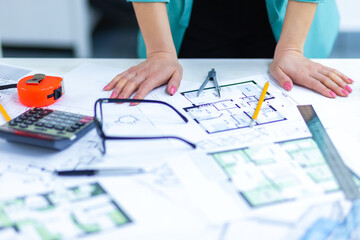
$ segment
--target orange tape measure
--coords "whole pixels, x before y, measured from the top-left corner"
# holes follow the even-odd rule
[[[47,76],[43,74],[37,74],[25,77],[20,80],[17,85],[19,101],[24,105],[30,107],[43,107],[48,106],[56,102],[64,93],[63,79],[61,77],[51,76]]]

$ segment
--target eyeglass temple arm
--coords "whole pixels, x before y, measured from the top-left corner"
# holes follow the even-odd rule
[[[122,103],[129,102],[148,103],[155,103],[162,104],[167,106],[176,112],[183,120],[186,124],[188,121],[188,119],[174,107],[168,103],[163,101],[154,100],[138,99],[121,99],[103,98],[99,98],[95,103],[94,111],[95,113],[95,118],[96,116],[96,107],[98,103],[99,103],[101,107],[101,103],[115,103],[124,102]]]

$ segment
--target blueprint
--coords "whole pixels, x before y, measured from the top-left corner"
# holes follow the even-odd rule
[[[132,107],[127,104],[104,104],[104,129],[107,134],[114,136],[178,136],[197,144],[197,151],[179,141],[165,139],[150,141],[106,141],[107,155],[102,155],[99,150],[100,139],[94,129],[68,149],[57,152],[0,140],[0,187],[2,194],[0,198],[0,239],[16,239],[23,234],[34,234],[32,239],[64,239],[81,237],[95,239],[99,233],[103,239],[113,239],[119,236],[142,239],[148,236],[158,239],[169,239],[175,235],[180,239],[190,239],[189,236],[196,239],[237,239],[242,235],[234,234],[234,238],[227,238],[234,229],[241,229],[245,226],[267,225],[271,231],[277,226],[277,221],[252,217],[251,213],[270,212],[269,216],[280,215],[292,215],[296,211],[305,216],[316,208],[312,201],[312,196],[330,196],[339,193],[337,184],[296,108],[297,102],[277,86],[267,74],[220,82],[222,90],[220,99],[213,88],[206,88],[200,96],[196,97],[196,83],[184,81],[175,96],[169,96],[163,86],[153,90],[146,98],[168,102],[190,120],[186,123],[172,110],[159,104],[142,104]],[[60,110],[92,115],[95,100],[100,97],[109,97],[111,92],[102,91],[102,87],[122,69],[90,64],[83,64],[64,76],[66,95],[50,108]],[[95,177],[80,179],[66,179],[55,176],[52,170],[67,170],[97,168],[114,168],[118,167],[140,167],[146,170],[144,174],[131,176],[99,179]],[[307,232],[321,231],[332,224],[341,231],[346,214],[332,222],[322,220],[330,217],[317,214],[311,221],[304,221],[298,232],[289,231],[296,225],[296,221],[309,218],[294,217],[279,227],[292,237],[286,239],[300,239]],[[26,110],[17,100],[16,92],[8,91],[0,96],[0,100],[12,117]],[[250,129],[249,124],[263,86],[268,80],[270,86],[255,126]],[[312,203],[302,208],[293,208],[288,212],[282,207],[306,201]],[[70,230],[54,231],[54,225],[61,223]],[[238,219],[250,223],[237,227],[232,221]],[[336,204],[332,204],[328,209],[338,209]],[[88,211],[87,206],[95,211]],[[59,218],[54,220],[55,213]]]
[[[183,109],[209,134],[225,131],[249,127],[254,111],[256,107],[262,90],[255,81],[247,81],[249,82],[244,82],[226,85],[221,86],[222,97],[220,99],[215,96],[213,88],[206,88],[198,98],[197,95],[197,91],[182,92],[181,94],[192,103],[192,106]],[[258,117],[256,121],[256,125],[266,124],[286,120],[284,116],[271,105],[271,101],[275,98],[269,93],[267,93],[264,104],[261,109]]]
[[[335,179],[317,145],[312,138],[307,138],[268,145],[251,147],[243,149],[217,153],[212,154],[212,157],[226,174],[230,182],[234,185],[237,190],[239,195],[252,207],[256,207],[267,206],[272,204],[295,200],[305,196],[322,193],[330,193],[339,189]],[[359,185],[359,179],[354,175],[354,179]]]
[[[190,120],[187,125],[177,127],[173,134],[177,134],[188,140],[196,143],[198,148],[206,152],[214,152],[235,149],[255,145],[303,138],[311,135],[296,107],[297,103],[290,97],[276,86],[271,84],[269,88],[254,127],[250,128],[249,126],[263,88],[265,82],[272,81],[268,75],[255,75],[244,79],[240,79],[224,82],[220,82],[221,86],[221,98],[218,97],[214,88],[212,87],[205,88],[198,98],[197,95],[197,89],[191,88],[174,95],[170,98],[165,96],[157,89],[150,93],[150,98],[169,102],[178,109],[181,109]],[[157,128],[161,129],[162,125]]]
[[[18,197],[0,201],[0,239],[37,239],[42,240],[59,239],[66,239],[85,236],[91,234],[95,234],[131,223],[131,220],[121,208],[101,186],[100,184],[95,182],[71,187],[72,188],[58,189],[55,191]]]
[[[250,217],[242,221],[236,221],[229,223],[224,234],[224,239],[231,240],[247,238],[249,236],[253,239],[257,240],[266,239],[271,235],[271,239],[276,239],[287,240],[289,239],[298,240],[357,240],[360,236],[359,201],[351,202],[340,198],[331,200],[324,198],[323,200],[303,207],[298,215],[294,209],[287,209],[287,216],[295,214],[298,216],[292,218],[276,219],[276,217],[272,217],[267,218],[263,216]]]

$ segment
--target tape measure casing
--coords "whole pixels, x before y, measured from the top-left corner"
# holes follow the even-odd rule
[[[63,88],[63,80],[61,77],[51,76],[46,76],[36,84],[28,84],[29,80],[33,79],[35,75],[31,75],[21,79],[17,85],[19,101],[24,105],[30,107],[43,107],[48,106],[56,102],[63,94],[64,89]]]

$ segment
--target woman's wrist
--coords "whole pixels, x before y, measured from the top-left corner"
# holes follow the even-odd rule
[[[295,1],[289,1],[287,7],[286,14],[280,38],[276,47],[274,57],[284,52],[291,52],[303,54],[303,51],[306,39],[317,7],[316,3],[299,2]]]
[[[274,55],[274,59],[278,57],[276,56],[280,56],[285,53],[289,53],[293,52],[294,53],[303,55],[303,47],[300,46],[295,44],[284,44],[278,43],[275,49]]]
[[[174,46],[173,49],[164,48],[162,49],[152,49],[148,50],[146,54],[147,56],[147,58],[149,58],[155,55],[159,55],[159,54],[171,56],[175,58],[177,58],[177,54]]]

